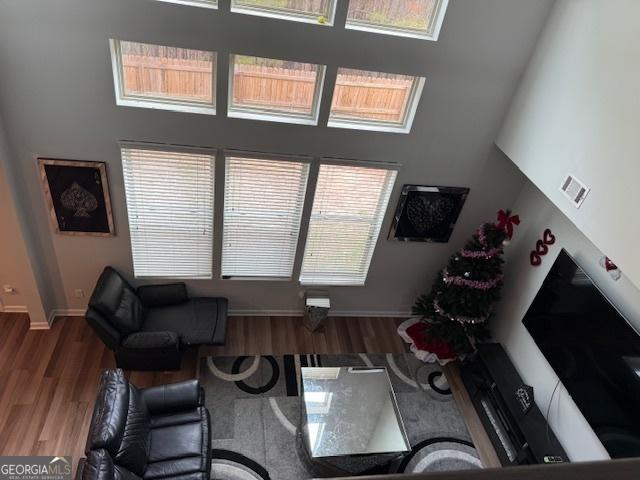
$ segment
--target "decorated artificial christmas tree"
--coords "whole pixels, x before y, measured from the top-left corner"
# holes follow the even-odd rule
[[[412,337],[421,336],[417,343],[421,343],[424,348],[434,352],[440,361],[459,357],[472,352],[475,343],[489,339],[488,320],[492,312],[492,307],[498,299],[502,284],[503,248],[512,237],[514,225],[519,225],[519,218],[508,211],[499,210],[497,223],[486,223],[480,226],[465,246],[451,257],[447,266],[438,275],[430,293],[419,297],[413,309],[413,313],[422,318],[422,323],[415,325]]]

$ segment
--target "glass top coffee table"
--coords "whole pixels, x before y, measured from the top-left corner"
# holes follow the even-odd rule
[[[397,454],[409,451],[410,446],[397,404],[395,394],[385,367],[305,367],[301,369],[302,379],[302,435],[308,455],[313,459],[320,459],[329,457],[364,456],[387,454]]]

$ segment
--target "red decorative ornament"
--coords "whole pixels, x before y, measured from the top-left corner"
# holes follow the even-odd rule
[[[617,266],[609,257],[604,256],[600,260],[600,264],[610,275],[615,282],[620,279],[622,274],[621,270]]]
[[[541,265],[542,261],[542,259],[540,255],[535,252],[537,251],[531,251],[530,254],[530,262],[532,266],[537,266]]]
[[[605,259],[604,263],[606,271],[610,271],[618,269],[618,268],[612,260],[607,257],[605,257]]]
[[[548,253],[549,249],[548,245],[552,245],[555,243],[556,239],[551,230],[548,228],[543,231],[542,239],[537,240],[536,243],[535,250],[530,251],[530,264],[533,266],[537,266],[541,265],[542,261],[542,257]]]
[[[512,240],[514,225],[520,225],[520,220],[518,215],[511,215],[511,212],[509,210],[505,211],[501,209],[498,212],[497,216],[497,220],[498,220],[496,224],[498,228],[505,231],[509,240]]]
[[[536,243],[536,248],[535,250],[538,255],[543,256],[547,254],[549,250],[548,246],[545,244],[543,240],[539,239]]]

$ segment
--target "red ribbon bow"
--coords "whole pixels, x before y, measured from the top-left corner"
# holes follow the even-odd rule
[[[513,233],[514,225],[519,225],[520,220],[518,215],[510,215],[510,211],[505,211],[501,209],[498,212],[497,220],[498,218],[497,227],[505,231],[509,239],[512,239]]]

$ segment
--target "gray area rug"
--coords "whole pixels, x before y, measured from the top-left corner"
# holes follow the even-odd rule
[[[206,392],[206,405],[211,413],[213,461],[211,478],[225,480],[269,479],[276,480],[300,480],[325,476],[396,473],[412,473],[481,468],[479,457],[471,441],[463,419],[449,390],[440,387],[442,371],[438,365],[428,365],[420,370],[421,390],[416,383],[415,372],[423,364],[412,355],[372,354],[349,355],[296,355],[249,357],[209,357],[201,359],[200,380]],[[299,427],[301,410],[299,392],[301,366],[383,366],[387,368],[397,399],[398,405],[412,449],[409,453],[385,458],[377,455],[343,459],[328,470],[309,459],[301,445]]]

